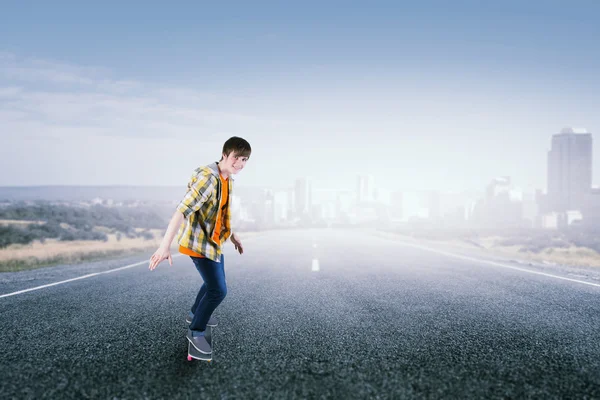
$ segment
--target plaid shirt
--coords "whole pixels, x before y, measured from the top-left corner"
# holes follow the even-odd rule
[[[221,218],[220,212],[221,184],[220,173],[218,169],[218,161],[208,165],[197,168],[193,173],[185,196],[176,209],[184,214],[185,219],[180,228],[177,235],[179,245],[201,254],[214,261],[219,262],[222,252],[221,245],[231,236],[231,207],[230,202],[233,185],[233,178],[231,174],[228,180],[229,198],[226,204],[218,243],[213,240],[213,235],[218,218]]]

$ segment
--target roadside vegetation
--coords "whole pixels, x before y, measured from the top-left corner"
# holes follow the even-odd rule
[[[400,228],[388,229],[387,232],[418,239],[422,239],[469,247],[526,260],[543,261],[568,265],[581,266],[600,266],[600,229],[589,227],[577,226],[562,230],[526,229],[443,229],[404,227]]]
[[[0,248],[4,248],[14,244],[29,244],[36,240],[43,242],[48,239],[55,239],[60,241],[93,240],[107,241],[109,233],[117,234],[121,237],[152,239],[151,229],[164,229],[168,221],[161,215],[149,208],[119,207],[108,207],[100,205],[85,207],[39,203],[31,205],[21,203],[11,205],[0,209]]]
[[[163,209],[150,207],[109,207],[101,205],[86,206],[60,205],[38,202],[34,204],[24,203],[16,203],[0,208],[0,272],[15,271],[62,263],[74,263],[147,251],[158,246],[168,222]]]

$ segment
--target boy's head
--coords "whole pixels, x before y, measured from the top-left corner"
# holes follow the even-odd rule
[[[251,146],[245,139],[235,136],[230,138],[224,143],[222,151],[222,157],[219,163],[220,167],[229,173],[234,174],[240,171],[244,168],[246,162],[249,158],[251,153]]]

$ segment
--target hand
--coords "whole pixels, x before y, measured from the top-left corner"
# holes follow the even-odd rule
[[[235,233],[231,235],[231,240],[235,247],[235,249],[240,253],[238,254],[243,254],[243,247],[241,242]]]
[[[152,271],[163,261],[166,259],[168,259],[171,266],[173,265],[172,261],[172,257],[169,249],[165,249],[159,248],[152,256],[150,259],[149,269]]]

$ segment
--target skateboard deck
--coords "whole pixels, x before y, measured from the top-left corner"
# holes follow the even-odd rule
[[[205,354],[198,351],[191,343],[186,337],[186,341],[188,341],[188,353],[187,360],[190,361],[193,359],[201,360],[210,362],[212,359],[212,354]],[[208,343],[212,346],[212,327],[207,326],[205,333],[205,337]]]

